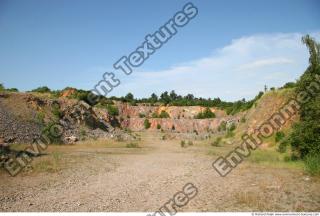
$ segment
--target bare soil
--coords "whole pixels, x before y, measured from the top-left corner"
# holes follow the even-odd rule
[[[245,162],[239,166],[226,177],[220,177],[212,167],[212,163],[217,156],[208,155],[208,150],[216,148],[220,155],[222,147],[212,147],[199,142],[185,148],[180,147],[180,140],[160,140],[161,134],[153,133],[144,133],[142,137],[141,148],[109,147],[101,147],[89,148],[80,144],[70,147],[61,147],[62,160],[60,169],[54,172],[26,172],[14,177],[10,177],[5,173],[1,173],[0,198],[0,211],[98,211],[127,212],[146,211],[150,212],[157,211],[160,207],[173,198],[174,194],[181,190],[186,183],[193,183],[198,189],[198,194],[185,206],[177,211],[194,211],[198,212],[207,211],[320,211],[320,182],[319,178],[305,176],[303,170],[269,167]],[[38,158],[32,163],[37,163],[49,155]],[[48,154],[52,153],[49,147]]]

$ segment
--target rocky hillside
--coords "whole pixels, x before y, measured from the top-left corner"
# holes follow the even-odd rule
[[[107,110],[92,107],[84,102],[65,98],[51,99],[43,95],[37,95],[26,93],[0,93],[0,140],[5,143],[30,143],[40,138],[41,134],[45,130],[51,125],[56,124],[60,126],[62,135],[59,138],[61,143],[68,143],[75,142],[82,139],[105,137],[120,137],[124,139],[130,139],[130,135],[125,133],[118,127],[119,123],[117,124],[118,120],[108,114]]]
[[[133,105],[126,103],[117,101],[113,101],[111,105],[117,112],[111,113],[108,107],[100,106],[91,106],[82,101],[69,98],[75,91],[69,90],[61,93],[58,97],[51,97],[47,94],[31,93],[14,93],[4,92],[0,94],[0,141],[7,143],[30,143],[38,139],[46,128],[54,123],[58,123],[63,129],[59,142],[64,143],[71,143],[79,140],[101,138],[105,137],[123,139],[133,139],[135,137],[126,132],[146,130],[201,135],[215,134],[219,131],[219,127],[224,123],[227,127],[233,124],[241,131],[252,131],[258,127],[262,122],[266,120],[286,102],[290,95],[291,91],[287,90],[270,91],[260,98],[251,109],[232,115],[227,115],[225,111],[217,108],[210,108],[210,111],[216,115],[212,118],[208,118],[196,119],[198,114],[204,112],[207,108],[199,106],[170,106],[143,104],[142,103]]]

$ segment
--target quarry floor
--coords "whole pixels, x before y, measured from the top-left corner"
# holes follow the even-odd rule
[[[131,212],[153,212],[158,210],[188,183],[194,184],[198,189],[198,193],[186,206],[176,209],[180,211],[188,212],[219,211],[320,211],[320,178],[308,177],[302,170],[268,167],[245,162],[240,165],[226,177],[220,177],[212,167],[212,163],[220,153],[227,153],[228,149],[221,148],[216,156],[208,154],[208,148],[214,147],[203,145],[199,142],[195,142],[193,146],[182,148],[179,140],[161,140],[161,134],[153,133],[144,133],[140,144],[141,148],[98,147],[92,148],[78,144],[72,147],[59,147],[63,158],[63,167],[55,172],[29,172],[22,173],[15,177],[11,177],[4,173],[0,173],[0,211],[8,212],[15,211],[88,211]],[[44,158],[50,156],[35,159],[34,163]],[[54,150],[48,148],[48,155]]]

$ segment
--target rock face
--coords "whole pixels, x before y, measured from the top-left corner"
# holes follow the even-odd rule
[[[156,118],[152,118],[148,119],[151,124],[150,129],[153,130],[159,130],[158,125],[160,125],[161,129],[165,131],[170,131],[186,133],[194,133],[192,132],[201,133],[216,132],[222,121],[230,122],[231,121],[236,123],[240,122],[238,117],[224,117],[226,118],[203,119],[170,119],[162,118],[164,119]],[[140,131],[145,129],[144,124],[145,118],[131,118],[123,120],[121,123],[123,127],[128,128],[134,131]]]
[[[119,109],[120,115],[125,119],[121,123],[122,128],[128,128],[133,131],[140,131],[145,129],[144,124],[146,117],[151,124],[150,129],[153,130],[159,130],[158,126],[165,131],[171,131],[185,133],[194,133],[192,132],[201,133],[216,132],[218,128],[222,121],[238,123],[241,117],[237,116],[227,116],[223,110],[212,108],[210,110],[216,114],[216,118],[208,119],[193,119],[199,112],[202,112],[207,108],[198,106],[152,106],[144,105],[132,106],[128,104],[124,104],[118,103],[117,105]],[[170,118],[152,118],[153,113],[159,114],[163,111],[169,114]]]
[[[119,129],[114,127],[115,125],[119,125],[118,120],[110,116],[106,110],[93,108],[84,102],[80,101],[62,98],[56,99],[52,99],[35,96],[31,94],[15,93],[11,93],[0,96],[0,139],[7,143],[31,143],[40,138],[44,131],[53,125],[59,126],[61,136],[59,135],[59,142],[68,143],[72,143],[85,138],[114,137],[124,137],[124,139],[130,139],[130,135],[126,134]]]
[[[4,97],[0,98],[0,139],[5,143],[19,142],[20,143],[30,143],[32,142],[40,136],[41,130],[41,126],[36,123],[24,118],[23,113],[17,113],[16,116],[4,102]],[[32,110],[29,111],[32,112]],[[16,104],[19,105],[21,104]]]

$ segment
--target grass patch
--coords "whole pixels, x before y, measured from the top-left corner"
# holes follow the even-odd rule
[[[217,147],[221,147],[222,145],[222,137],[217,137],[211,144],[211,146]]]
[[[138,144],[138,143],[131,142],[127,144],[126,147],[129,148],[140,148]]]
[[[184,140],[183,139],[180,143],[180,144],[182,148],[185,147],[186,144]]]
[[[320,176],[320,155],[308,155],[305,159],[304,161],[305,167],[306,172],[310,174],[311,175],[316,176]]]
[[[33,170],[36,172],[57,172],[61,170],[62,168],[62,162],[61,164],[62,154],[59,152],[52,152],[50,156],[39,160],[34,162],[33,166]]]
[[[251,151],[251,155],[246,159],[250,162],[255,164],[259,164],[273,167],[284,168],[291,168],[302,169],[303,167],[303,163],[302,161],[292,160],[288,160],[289,154],[289,153],[282,154],[278,152],[274,149],[264,150],[256,149],[258,150]]]

